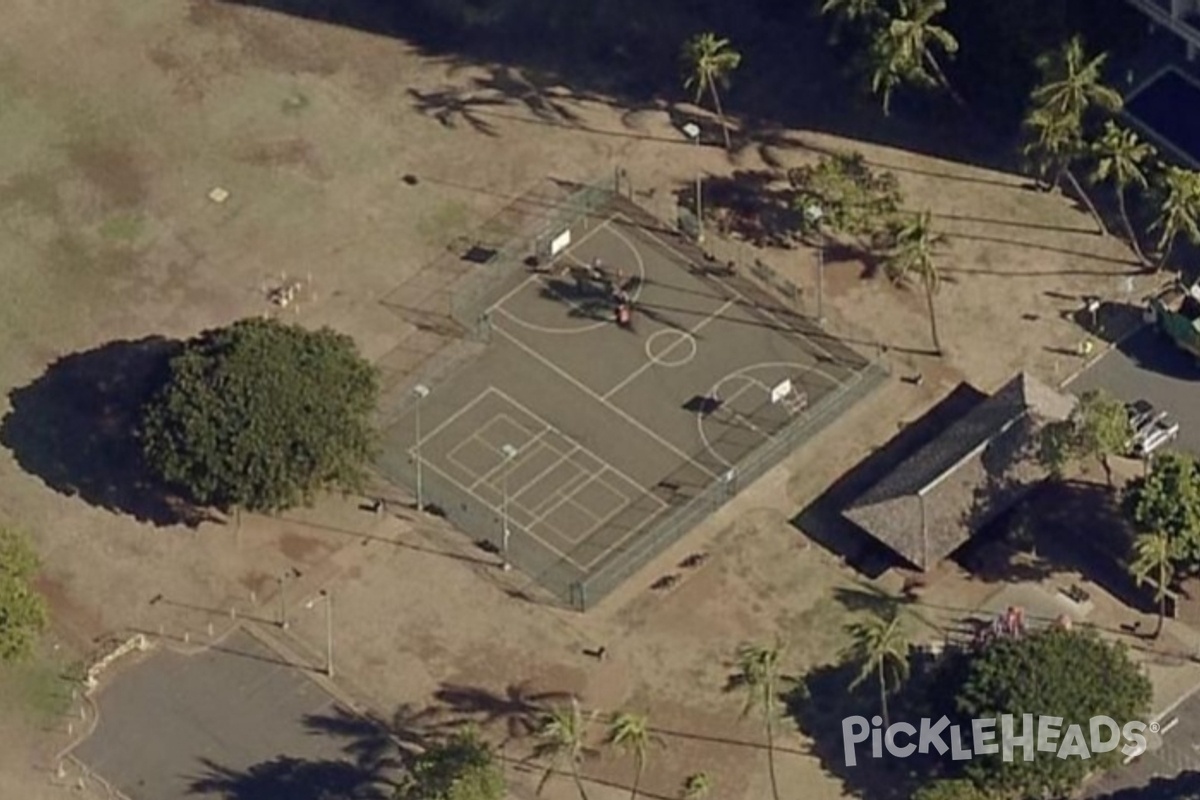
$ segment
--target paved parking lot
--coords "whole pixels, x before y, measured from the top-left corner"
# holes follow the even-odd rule
[[[1070,390],[1078,394],[1091,389],[1105,389],[1122,400],[1129,401],[1144,398],[1160,409],[1171,413],[1180,424],[1180,434],[1175,444],[1175,448],[1200,457],[1200,367],[1192,357],[1161,337],[1154,328],[1149,326],[1142,329],[1105,355],[1069,385]]]
[[[286,663],[251,635],[240,630],[217,645],[193,657],[163,650],[114,678],[98,695],[99,725],[72,754],[130,800],[260,800],[317,798],[325,791],[368,797],[370,778],[344,756],[345,739],[329,735],[345,727],[346,716],[327,693],[307,677],[303,669]]]
[[[1193,694],[1166,715],[1162,722],[1167,731],[1159,737],[1151,737],[1151,749],[1125,767],[1111,772],[1089,786],[1085,796],[1091,800],[1185,800],[1200,795],[1200,718],[1200,694]],[[1157,747],[1155,738],[1162,742]]]

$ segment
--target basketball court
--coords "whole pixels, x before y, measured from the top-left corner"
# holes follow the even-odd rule
[[[547,587],[561,587],[610,568],[622,555],[666,546],[660,531],[678,509],[701,496],[732,496],[743,476],[738,465],[833,397],[849,397],[869,362],[833,339],[805,337],[789,325],[782,308],[771,310],[739,291],[724,270],[684,252],[678,241],[619,211],[555,235],[539,269],[521,274],[483,313],[489,343],[483,355],[444,381],[428,383],[429,393],[388,429],[383,471],[415,489],[416,463],[421,462],[423,496],[469,534],[492,542],[507,560]],[[616,323],[616,293],[623,287],[632,316],[627,327]]]

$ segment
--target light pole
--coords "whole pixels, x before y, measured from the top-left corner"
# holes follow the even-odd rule
[[[816,229],[819,240],[817,251],[817,314],[818,322],[824,322],[823,307],[823,284],[824,262],[824,242],[820,229],[820,223],[824,216],[823,208],[818,204],[814,203],[807,206],[804,211],[805,217]]]
[[[700,169],[697,164],[695,184],[695,208],[697,224],[696,238],[697,242],[703,242],[704,236],[704,230],[702,211],[702,181]],[[687,122],[681,129],[695,144],[699,149],[701,129],[695,122]]]
[[[423,483],[423,473],[421,451],[421,420],[420,413],[422,400],[429,395],[430,391],[429,387],[423,384],[418,384],[413,387],[412,393],[416,399],[415,408],[415,441],[414,452],[416,472],[416,504],[418,512],[424,512]]]
[[[286,571],[278,577],[280,605],[279,614],[279,627],[284,630],[288,629],[289,625],[287,617],[286,587],[290,572]]]
[[[333,654],[333,628],[332,617],[333,613],[332,602],[332,594],[323,588],[319,593],[319,597],[324,600],[325,606],[326,632],[326,675],[330,678],[334,677]],[[304,607],[309,610],[315,605],[316,599],[307,602]]]
[[[518,449],[510,444],[505,444],[500,448],[504,458],[502,464],[503,471],[502,480],[502,569],[508,572],[511,568],[509,557],[509,542],[510,538],[508,482],[509,472],[509,463],[518,455]]]

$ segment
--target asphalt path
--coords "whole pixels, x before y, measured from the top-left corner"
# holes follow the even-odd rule
[[[238,631],[217,645],[193,656],[162,650],[116,676],[98,693],[99,723],[94,731],[72,754],[130,800],[304,800],[321,796],[320,791],[359,791],[367,779],[343,751],[348,740],[334,733],[352,728],[352,719],[299,667],[289,664],[245,631]]]
[[[1180,424],[1180,433],[1172,447],[1200,457],[1200,364],[1189,354],[1176,347],[1150,326],[1146,326],[1099,359],[1070,384],[1069,389],[1077,395],[1092,389],[1102,389],[1127,402],[1145,398],[1160,410],[1169,412]]]

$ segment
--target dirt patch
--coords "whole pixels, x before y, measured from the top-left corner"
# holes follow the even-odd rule
[[[0,184],[0,207],[12,207],[23,208],[28,212],[55,218],[61,214],[63,205],[58,189],[58,179],[51,175],[43,172],[30,172],[19,174]]]
[[[307,175],[316,180],[327,180],[332,177],[331,173],[326,169],[311,143],[303,138],[290,138],[253,143],[241,147],[235,157],[241,163],[257,167],[270,168],[298,167]]]
[[[73,599],[67,586],[67,579],[58,579],[42,573],[35,582],[35,588],[43,595],[49,607],[55,630],[66,636],[73,648],[81,652],[89,650],[94,641],[93,635],[88,633],[105,629],[101,615],[93,608]]]
[[[122,209],[138,207],[144,203],[149,193],[149,177],[136,159],[131,144],[77,139],[66,147],[69,161],[82,177],[100,193],[109,206]]]
[[[170,41],[146,47],[147,59],[174,82],[174,97],[190,104],[198,103],[205,98],[211,76],[207,74],[205,69],[193,63],[173,49]]]
[[[290,561],[313,565],[323,560],[324,556],[334,549],[318,538],[304,536],[290,531],[284,533],[279,539],[279,549],[281,554]]]
[[[307,73],[325,76],[335,74],[341,66],[341,60],[327,50],[320,32],[313,26],[288,26],[285,34],[280,28],[279,22],[266,13],[253,8],[241,8],[216,0],[191,0],[188,9],[188,20],[192,25],[237,38],[244,60],[253,62],[262,67],[294,73]]]

